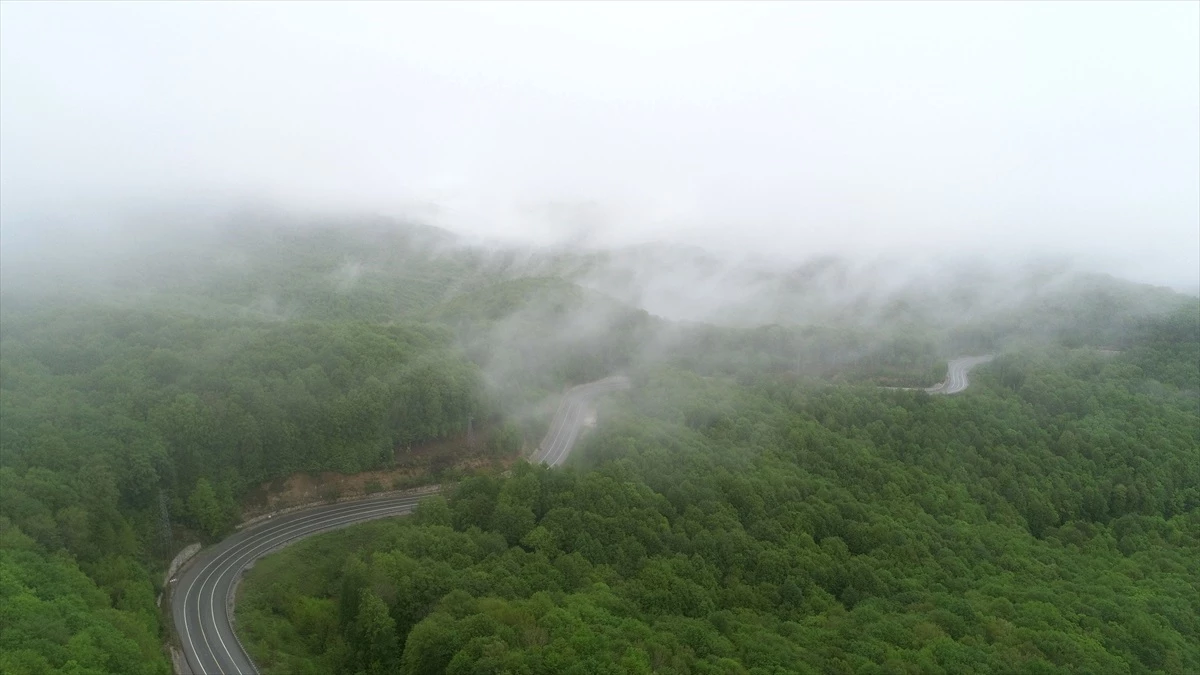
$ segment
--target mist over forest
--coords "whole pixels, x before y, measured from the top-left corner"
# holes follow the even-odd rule
[[[375,216],[300,214],[262,208],[216,212],[164,210],[88,230],[72,222],[53,236],[6,246],[1,280],[8,307],[83,302],[124,309],[146,306],[199,317],[227,315],[266,321],[315,320],[430,321],[448,325],[497,387],[558,367],[551,355],[600,353],[586,371],[576,371],[568,380],[585,382],[605,372],[681,357],[702,333],[739,341],[771,331],[792,341],[770,359],[770,368],[813,376],[895,349],[915,350],[932,364],[965,351],[995,351],[1026,341],[1119,349],[1135,322],[1189,305],[1190,296],[1164,288],[1127,282],[1057,259],[1004,262],[980,258],[923,265],[901,259],[865,261],[831,255],[785,262],[715,253],[699,247],[661,243],[611,248],[504,246],[480,242],[418,222]],[[826,343],[806,353],[799,342]]]
[[[42,3],[0,2],[0,672],[17,674],[400,673],[1200,673],[1200,216],[1200,5],[1193,3]]]

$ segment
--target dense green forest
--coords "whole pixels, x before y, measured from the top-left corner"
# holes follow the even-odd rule
[[[240,504],[254,486],[298,472],[355,472],[388,467],[406,447],[462,435],[469,420],[503,422],[496,446],[511,454],[543,428],[561,388],[618,372],[630,373],[639,386],[611,408],[569,472],[522,468],[512,477],[480,476],[409,523],[375,524],[317,540],[262,563],[243,607],[256,652],[275,668],[365,670],[518,662],[565,658],[637,668],[811,667],[887,663],[878,650],[935,648],[976,658],[1061,663],[1027,633],[1042,625],[1017,611],[1036,601],[1045,626],[1098,664],[1183,670],[1195,665],[1196,634],[1186,583],[1195,584],[1197,328],[1195,299],[1113,280],[1086,279],[966,323],[938,324],[919,295],[892,302],[887,326],[857,315],[745,325],[672,321],[616,300],[590,281],[606,255],[497,251],[456,245],[446,232],[385,222],[279,224],[271,219],[165,237],[130,236],[135,247],[61,261],[49,255],[0,264],[0,673],[166,673],[170,623],[156,603],[167,561],[187,543],[222,538],[241,519]],[[936,399],[864,385],[928,386],[943,377],[946,358],[969,350],[1007,351],[962,398]],[[893,631],[860,649],[844,641],[887,625]],[[961,627],[942,625],[963,601],[973,608]],[[448,626],[453,640],[408,650]],[[331,552],[300,565],[285,561],[323,546]],[[400,592],[386,558],[415,585]],[[794,295],[817,291],[793,279],[779,287]],[[568,629],[573,652],[548,647]],[[762,656],[741,651],[762,635]]]
[[[346,473],[387,466],[401,447],[462,432],[470,415],[483,413],[478,369],[453,348],[450,333],[430,326],[374,325],[355,322],[266,322],[94,307],[49,307],[42,311],[5,316],[0,371],[0,454],[0,523],[4,527],[5,585],[4,660],[19,658],[52,670],[75,664],[85,672],[132,672],[161,659],[155,589],[148,568],[160,569],[178,548],[172,531],[181,527],[206,538],[219,537],[240,520],[238,498],[257,483],[297,471],[337,470]],[[87,618],[98,597],[111,599],[100,607],[114,622],[100,641],[124,634],[131,644],[110,648],[79,641],[90,622],[105,627],[107,619]],[[80,605],[64,616],[53,603],[65,595]],[[88,593],[62,592],[73,584],[92,584]]]
[[[481,477],[466,481],[448,497],[431,498],[412,519],[370,524],[311,539],[259,563],[249,576],[237,616],[249,649],[268,673],[903,672],[1187,673],[1200,671],[1200,421],[1194,375],[1200,364],[1199,316],[1192,310],[1141,327],[1142,343],[1123,356],[1061,347],[1005,356],[977,372],[977,385],[961,397],[823,385],[776,377],[736,383],[669,368],[645,373],[563,472],[524,465],[510,478]],[[1150,376],[1177,372],[1182,389]]]

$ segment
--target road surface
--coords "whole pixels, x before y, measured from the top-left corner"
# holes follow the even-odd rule
[[[369,520],[410,513],[427,494],[375,497],[346,503],[318,506],[264,520],[244,529],[198,555],[191,564],[172,581],[171,601],[173,618],[188,669],[195,675],[253,675],[258,672],[234,632],[232,622],[235,586],[243,571],[254,561],[285,545],[314,534]],[[592,401],[600,394],[630,388],[629,379],[622,377],[613,377],[573,388],[565,395],[548,432],[534,456],[534,463],[543,462],[555,467],[565,460],[577,439]]]
[[[172,581],[172,613],[187,664],[192,673],[207,675],[255,674],[256,669],[235,635],[231,624],[234,587],[241,574],[250,563],[284,545],[313,534],[372,519],[410,513],[426,494],[377,497],[353,502],[320,506],[262,521],[233,535],[199,555],[192,564]]]
[[[580,432],[592,402],[596,397],[602,394],[630,388],[630,382],[627,377],[616,376],[572,388],[566,393],[552,422],[549,430],[532,459],[532,464],[545,463],[552,467],[559,465],[567,458]]]
[[[969,384],[968,371],[978,365],[991,361],[995,357],[992,355],[963,357],[951,360],[948,365],[948,371],[946,379],[936,386],[925,389],[929,394],[956,394],[966,389]]]

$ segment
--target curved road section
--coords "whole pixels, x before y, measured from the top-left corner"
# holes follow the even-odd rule
[[[311,535],[365,521],[410,513],[420,501],[432,493],[415,495],[393,495],[315,507],[271,518],[244,529],[202,553],[171,582],[173,591],[171,596],[172,614],[184,655],[186,667],[194,675],[257,675],[258,671],[235,634],[232,621],[235,588],[242,573],[256,560],[286,545]],[[601,394],[630,388],[628,377],[613,377],[572,388],[566,393],[547,434],[532,461],[557,466],[565,460],[578,437],[593,400]]]
[[[549,430],[531,461],[534,464],[545,463],[551,467],[560,465],[567,457],[578,437],[593,400],[600,395],[630,388],[631,384],[627,377],[616,376],[578,386],[568,390],[556,413]]]
[[[419,495],[389,496],[339,504],[320,506],[266,520],[233,535],[211,548],[173,580],[172,612],[188,668],[194,674],[213,675],[256,674],[257,670],[234,633],[232,624],[233,592],[242,572],[254,561],[281,547],[304,537],[368,520],[410,513],[427,493]]]
[[[951,360],[948,365],[948,371],[946,379],[936,386],[925,389],[929,394],[955,394],[961,392],[967,388],[969,384],[967,374],[974,367],[993,360],[993,355],[962,357]]]

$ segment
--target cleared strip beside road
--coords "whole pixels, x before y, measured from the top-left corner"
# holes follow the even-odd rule
[[[259,672],[237,638],[233,626],[234,589],[242,573],[251,563],[281,547],[311,535],[369,520],[408,514],[431,492],[417,495],[389,495],[336,504],[318,506],[264,520],[247,527],[201,553],[172,582],[171,604],[173,617],[188,670],[197,675],[255,675]],[[623,377],[613,377],[572,388],[567,392],[533,461],[557,466],[565,460],[577,439],[590,404],[597,395],[631,387],[629,380]]]

